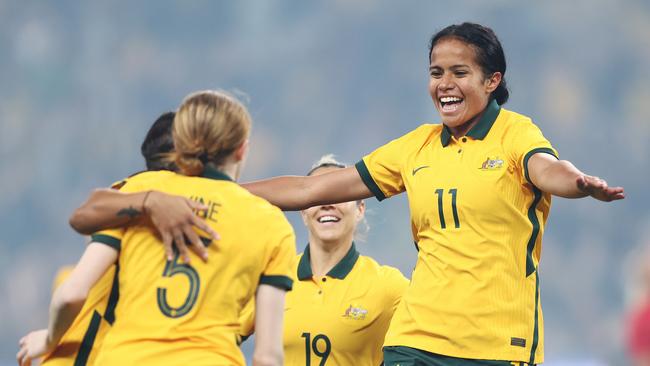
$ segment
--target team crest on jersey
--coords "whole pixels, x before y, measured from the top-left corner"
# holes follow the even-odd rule
[[[363,320],[367,317],[368,310],[365,309],[359,306],[357,307],[350,305],[342,316],[345,318],[356,320]]]
[[[502,168],[504,163],[504,161],[497,156],[496,156],[492,159],[488,156],[485,161],[484,161],[479,169],[482,170],[498,170]]]

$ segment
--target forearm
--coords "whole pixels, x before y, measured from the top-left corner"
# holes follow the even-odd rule
[[[319,205],[353,201],[368,198],[373,195],[363,182],[354,166],[342,169],[338,169],[328,173],[310,176],[284,176],[248,183],[241,185],[252,193],[265,199],[284,210],[300,210]]]
[[[530,177],[536,187],[545,192],[558,196],[566,198],[581,198],[589,195],[578,187],[577,180],[580,177],[585,175],[570,162],[565,160],[559,160],[549,165],[538,175]]]
[[[72,228],[81,234],[89,235],[97,231],[104,229],[123,226],[131,223],[140,218],[143,213],[143,202],[148,192],[124,193],[111,189],[99,189],[92,192],[87,201],[74,211],[69,222]]]
[[[54,294],[50,307],[50,315],[48,329],[48,343],[53,345],[58,344],[65,333],[69,328],[81,310],[85,301],[86,296],[75,292],[79,292],[69,285],[64,283]]]
[[[263,180],[240,184],[246,189],[253,194],[263,198],[275,205],[286,211],[292,211],[304,209],[312,206],[306,182],[307,177],[297,176],[282,176]]]

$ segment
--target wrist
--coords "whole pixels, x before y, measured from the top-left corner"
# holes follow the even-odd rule
[[[144,195],[141,206],[142,210],[141,210],[143,214],[148,215],[150,211],[151,207],[150,205],[151,203],[151,197],[150,197],[153,192],[154,191],[150,190],[144,193]]]

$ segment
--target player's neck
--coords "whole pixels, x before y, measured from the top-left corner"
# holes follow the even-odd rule
[[[337,265],[348,252],[352,244],[352,236],[343,238],[333,242],[319,240],[310,236],[310,262],[313,275],[319,277],[326,275],[332,268]]]

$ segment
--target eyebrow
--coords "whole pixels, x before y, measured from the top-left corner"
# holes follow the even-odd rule
[[[469,67],[469,65],[463,64],[457,64],[459,65],[454,65],[449,68],[452,70],[456,70],[461,68],[465,68]],[[430,71],[434,69],[442,69],[442,67],[438,66],[431,66],[430,64],[429,69]]]

